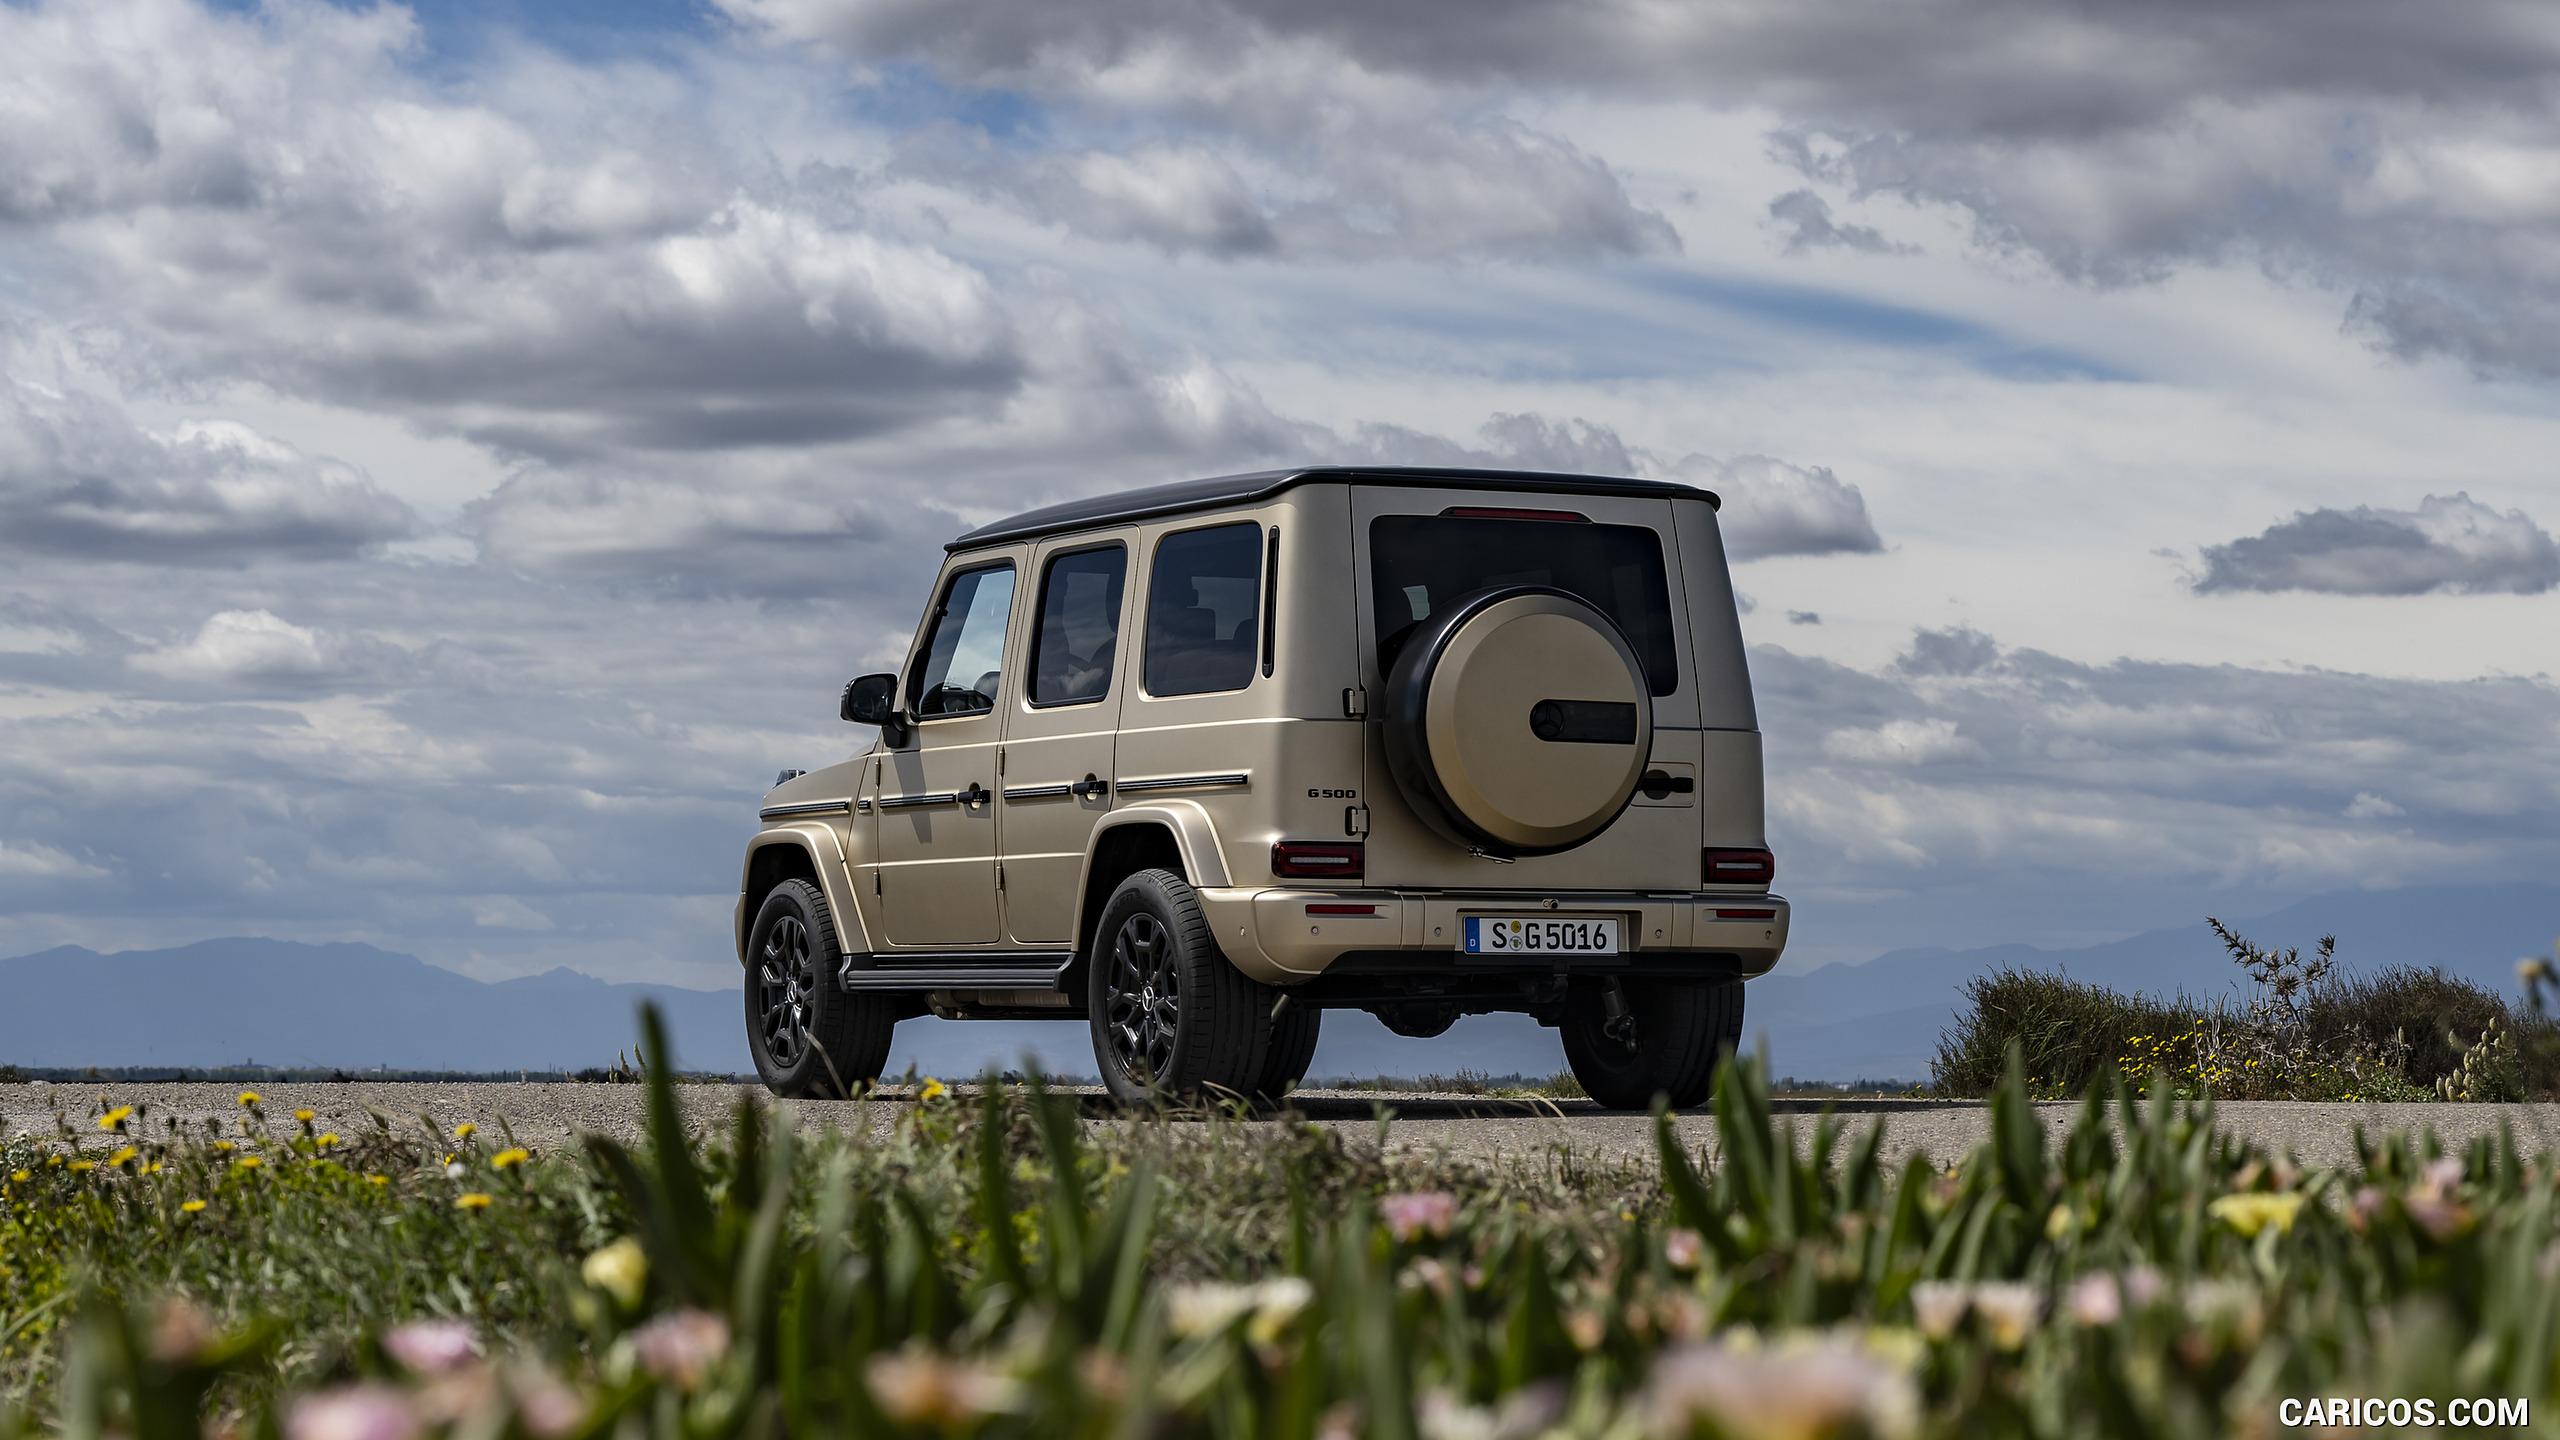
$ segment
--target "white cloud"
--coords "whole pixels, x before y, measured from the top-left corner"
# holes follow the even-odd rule
[[[262,609],[221,611],[207,618],[192,640],[135,655],[129,661],[133,668],[172,679],[215,683],[317,680],[333,672],[335,646],[318,631],[298,626]]]
[[[2354,595],[2411,595],[2437,590],[2541,594],[2560,584],[2560,547],[2521,510],[2496,511],[2459,492],[2451,497],[2426,496],[2414,512],[2364,507],[2301,512],[2259,535],[2204,548],[2205,573],[2194,585],[2199,592],[2302,590]]]
[[[92,880],[106,877],[109,872],[49,846],[35,843],[0,840],[0,880]]]
[[[1916,766],[1983,757],[1982,746],[1959,734],[1953,721],[1934,719],[1896,720],[1874,729],[1841,729],[1825,734],[1820,745],[1825,756],[1869,764]]]
[[[1672,467],[1677,476],[1716,491],[1724,502],[1720,522],[1730,557],[1738,561],[1772,556],[1878,552],[1884,549],[1858,486],[1840,481],[1829,468],[1799,465],[1753,454],[1723,461],[1693,454]]]

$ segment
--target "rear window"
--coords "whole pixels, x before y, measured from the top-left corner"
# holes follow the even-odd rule
[[[1652,695],[1665,697],[1678,689],[1675,637],[1660,539],[1652,528],[1542,520],[1449,516],[1390,515],[1373,519],[1370,531],[1377,642],[1382,671],[1391,666],[1406,636],[1420,623],[1459,597],[1490,586],[1549,585],[1587,601],[1617,623],[1644,666]]]
[[[1260,525],[1247,523],[1167,535],[1157,543],[1150,575],[1143,674],[1147,693],[1160,697],[1241,689],[1249,684],[1255,667],[1263,544]]]

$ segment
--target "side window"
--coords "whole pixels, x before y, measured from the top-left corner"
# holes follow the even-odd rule
[[[919,720],[981,714],[993,709],[1002,669],[1006,629],[1015,586],[1015,571],[1007,564],[963,572],[953,578],[934,617],[922,661],[908,684],[911,711]]]
[[[1144,680],[1148,694],[1174,696],[1240,689],[1249,684],[1256,666],[1262,554],[1262,528],[1254,522],[1172,534],[1157,542],[1150,572],[1145,643]]]
[[[1031,668],[1030,700],[1036,707],[1098,701],[1108,692],[1114,664],[1125,582],[1127,550],[1119,544],[1061,554],[1050,559],[1043,580]]]

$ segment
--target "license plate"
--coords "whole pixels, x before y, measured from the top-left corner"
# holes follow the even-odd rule
[[[1515,957],[1554,954],[1619,954],[1619,923],[1616,919],[1512,918],[1473,917],[1464,919],[1461,949],[1466,953]]]

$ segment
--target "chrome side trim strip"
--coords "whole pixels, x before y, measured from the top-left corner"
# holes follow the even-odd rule
[[[760,808],[760,819],[767,820],[804,816],[847,813],[851,807],[850,802],[841,800],[797,803]]]
[[[1242,786],[1249,783],[1250,776],[1247,772],[1234,774],[1154,778],[1118,781],[1117,787],[1121,794],[1182,788],[1196,788]]]
[[[880,810],[890,810],[952,804],[959,803],[960,796],[954,792],[942,792],[910,795],[880,797],[875,803]]]
[[[1028,800],[1066,797],[1074,793],[1072,785],[1064,783],[1031,786],[1009,787],[1003,791],[1003,798],[1009,802]]]

